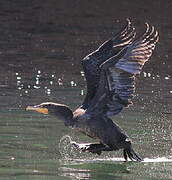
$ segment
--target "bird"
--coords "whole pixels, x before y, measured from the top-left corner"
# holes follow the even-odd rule
[[[126,23],[116,35],[103,43],[96,50],[89,54],[81,60],[87,85],[87,93],[81,105],[76,110],[72,111],[69,106],[62,104],[50,102],[46,102],[36,105],[27,106],[26,110],[30,110],[45,114],[53,115],[62,120],[66,126],[76,130],[98,141],[97,143],[88,143],[84,145],[74,142],[72,144],[84,152],[91,152],[99,155],[104,151],[116,151],[122,149],[123,151],[123,156],[125,161],[129,160],[138,162],[143,161],[143,158],[135,152],[132,146],[132,142],[128,135],[110,118],[116,115],[122,111],[126,107],[128,107],[133,104],[132,100],[134,96],[135,88],[135,80],[137,75],[140,74],[144,65],[150,58],[156,45],[159,40],[159,35],[155,27],[145,23],[146,28],[142,35],[136,36],[136,30],[130,19],[127,19]]]

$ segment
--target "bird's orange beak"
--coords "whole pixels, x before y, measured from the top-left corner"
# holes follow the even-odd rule
[[[48,114],[48,109],[46,108],[39,107],[33,106],[29,106],[25,109],[28,110],[35,111],[40,113],[47,114]]]

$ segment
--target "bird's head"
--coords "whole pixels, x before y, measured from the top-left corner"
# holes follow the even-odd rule
[[[30,106],[27,107],[26,110],[29,110],[38,112],[44,114],[54,115],[54,116],[58,117],[58,118],[63,120],[66,126],[68,126],[72,125],[73,113],[68,106],[61,104],[49,102],[45,102],[47,103],[42,103],[38,105]]]

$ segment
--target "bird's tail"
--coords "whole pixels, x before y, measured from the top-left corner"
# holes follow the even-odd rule
[[[143,161],[143,158],[140,157],[132,148],[133,147],[129,147],[129,148],[123,150],[124,158],[127,162],[128,158],[133,161],[135,161],[139,162]]]

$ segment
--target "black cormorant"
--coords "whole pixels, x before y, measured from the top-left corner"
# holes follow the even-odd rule
[[[82,63],[87,83],[87,94],[82,105],[73,112],[67,105],[48,102],[33,106],[28,106],[26,110],[33,110],[41,113],[53,115],[63,120],[66,126],[76,129],[92,138],[98,139],[99,143],[91,144],[86,144],[81,150],[99,154],[100,155],[102,151],[115,151],[123,148],[123,154],[126,162],[128,158],[134,161],[142,161],[142,158],[133,150],[131,142],[127,135],[122,131],[120,127],[111,120],[110,117],[119,113],[124,107],[128,107],[132,102],[131,100],[133,96],[135,87],[135,76],[140,73],[144,64],[150,57],[159,38],[158,33],[153,26],[146,23],[146,31],[140,36],[137,39],[135,29],[128,19],[125,27],[113,38],[105,42],[95,51],[85,57],[82,61]],[[73,143],[76,147],[80,148],[79,144]]]

